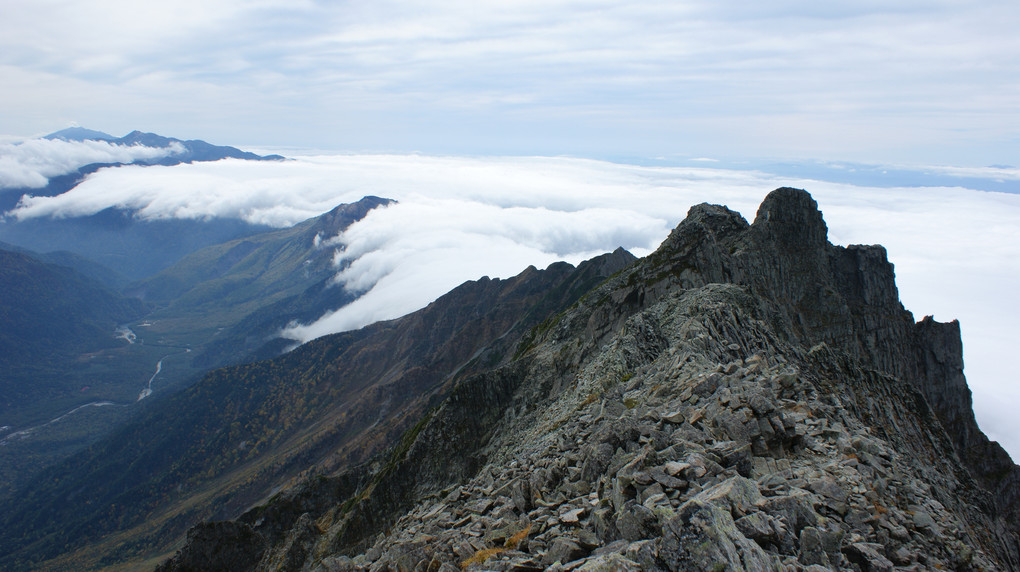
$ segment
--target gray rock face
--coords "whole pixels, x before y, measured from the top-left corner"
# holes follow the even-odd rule
[[[258,563],[267,547],[266,539],[244,523],[226,522],[217,522],[198,525],[189,531],[187,544],[174,559],[159,566],[156,571],[175,570],[182,572],[225,572],[250,569]]]
[[[969,410],[956,326],[914,321],[898,302],[892,270],[881,247],[834,247],[827,242],[825,224],[813,200],[803,190],[779,189],[764,200],[753,226],[725,207],[699,204],[653,255],[618,273],[521,341],[513,359],[458,386],[356,492],[337,499],[330,510],[291,520],[286,533],[246,516],[253,533],[273,538],[252,570],[850,570],[1020,570],[1015,502],[1015,467],[998,458],[976,465],[961,447],[982,439]]]

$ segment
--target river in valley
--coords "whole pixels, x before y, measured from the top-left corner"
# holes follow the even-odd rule
[[[133,403],[118,403],[110,401],[95,401],[80,405],[44,423],[15,431],[13,427],[7,426],[0,427],[0,446],[5,446],[10,442],[29,438],[40,429],[58,422],[82,410],[93,407],[129,407]],[[157,361],[154,372],[143,387],[134,403],[138,402],[150,396],[153,392],[153,384],[162,371],[164,360],[172,356],[191,352],[191,348],[174,348],[177,350],[166,354]],[[137,340],[136,334],[126,324],[117,328],[114,333],[115,337],[126,340],[130,344],[135,344]]]

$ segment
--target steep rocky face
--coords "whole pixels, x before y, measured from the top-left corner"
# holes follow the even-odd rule
[[[836,247],[827,242],[825,225],[816,204],[805,191],[779,188],[764,200],[753,225],[725,207],[698,204],[654,254],[617,274],[524,337],[498,367],[461,381],[383,460],[349,472],[313,480],[242,516],[220,546],[230,551],[233,536],[244,536],[260,560],[252,567],[233,561],[232,570],[561,570],[1020,569],[1016,508],[1017,468],[976,429],[963,376],[958,325],[914,320],[898,301],[892,270],[881,247]],[[191,543],[162,569],[210,568],[203,545]],[[990,457],[964,448],[983,439]]]

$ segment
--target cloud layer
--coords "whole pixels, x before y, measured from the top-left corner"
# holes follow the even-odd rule
[[[164,148],[156,148],[139,145],[130,146],[114,144],[104,141],[72,141],[43,139],[39,138],[17,143],[0,143],[0,188],[43,188],[50,178],[75,171],[81,167],[93,163],[129,163],[142,159],[156,159],[185,151],[178,142]]]
[[[335,240],[352,264],[336,278],[342,286],[366,293],[357,302],[314,323],[294,327],[286,334],[298,341],[399,316],[423,306],[467,279],[514,276],[528,265],[543,267],[556,260],[577,262],[622,245],[639,256],[655,249],[693,204],[703,202],[726,204],[752,221],[759,203],[772,188],[785,185],[808,189],[817,200],[829,226],[829,239],[838,244],[884,244],[895,267],[902,301],[919,318],[932,313],[940,321],[961,319],[968,376],[982,428],[1020,459],[1020,424],[1012,411],[1020,396],[1016,373],[1004,366],[1020,342],[1016,328],[1020,315],[1016,284],[1020,284],[1020,195],[977,191],[956,187],[877,188],[727,169],[637,166],[568,158],[476,158],[405,155],[322,155],[281,162],[224,161],[165,167],[124,167],[99,171],[77,188],[59,197],[27,199],[15,214],[19,217],[91,214],[113,205],[135,209],[140,217],[235,217],[284,227],[369,194],[397,199],[400,203],[374,211]],[[996,169],[969,174],[997,176]]]

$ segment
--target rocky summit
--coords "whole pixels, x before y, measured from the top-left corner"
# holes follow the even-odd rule
[[[187,542],[160,570],[412,570],[453,572],[459,570],[1020,570],[1019,468],[976,427],[965,382],[958,324],[913,319],[898,300],[893,271],[882,246],[832,246],[816,203],[805,191],[782,188],[765,198],[752,225],[724,206],[697,205],[655,253],[622,269],[567,308],[521,336],[498,364],[460,382],[382,458],[336,472],[313,476],[231,521],[200,524],[189,532]]]

